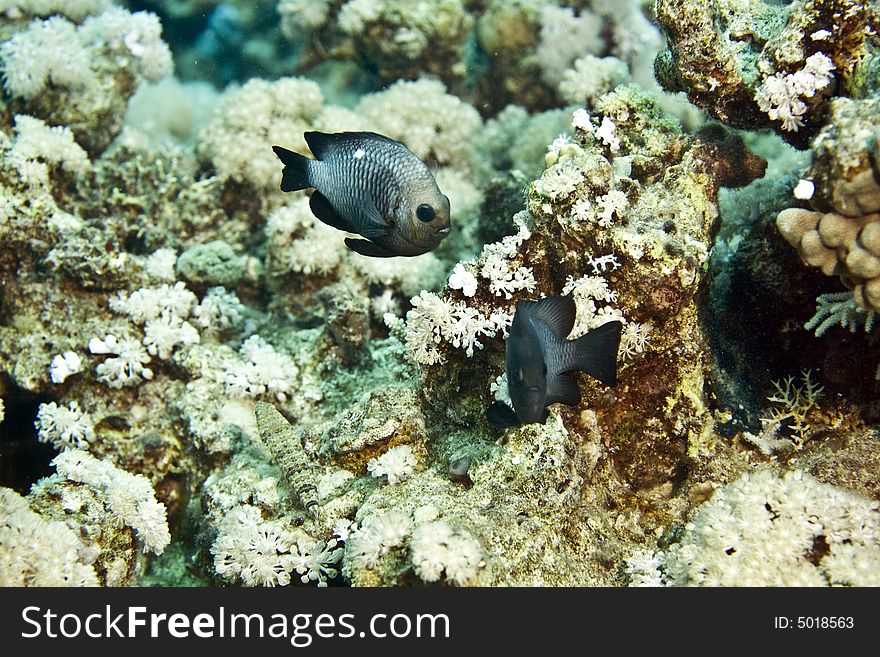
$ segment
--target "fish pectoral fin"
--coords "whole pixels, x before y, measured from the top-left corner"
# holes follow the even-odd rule
[[[547,392],[547,404],[562,403],[571,406],[576,406],[581,401],[581,393],[575,380],[566,374],[560,374],[554,378],[548,387]]]
[[[342,231],[347,232],[355,232],[348,222],[336,213],[336,211],[325,196],[316,190],[312,195],[309,202],[310,208],[315,217],[325,224]]]
[[[359,232],[364,235],[370,237],[369,233],[378,231],[385,232],[391,228],[389,224],[382,216],[368,192],[364,191],[358,205],[358,211],[360,218],[360,224],[363,228]]]
[[[515,412],[506,403],[496,400],[486,409],[486,415],[488,423],[493,427],[498,429],[502,429],[521,424]]]
[[[383,258],[394,257],[398,255],[370,241],[350,238],[346,238],[345,243],[347,247],[363,256]]]
[[[575,303],[570,295],[563,296],[549,296],[534,302],[529,302],[533,304],[528,309],[530,315],[541,320],[547,324],[555,335],[561,339],[565,339],[571,331],[574,325],[576,313]]]

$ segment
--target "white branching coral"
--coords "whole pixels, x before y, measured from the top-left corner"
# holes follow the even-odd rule
[[[569,276],[562,290],[563,295],[571,294],[576,306],[576,320],[569,337],[574,338],[581,336],[586,332],[610,321],[623,321],[622,313],[611,305],[617,300],[617,294],[610,289],[606,280],[600,276],[586,275],[577,279]]]
[[[451,326],[454,308],[454,303],[428,291],[424,291],[411,300],[414,309],[408,311],[406,319],[405,336],[407,351],[416,362],[425,365],[432,365],[443,361],[443,356],[439,349],[439,345]]]
[[[127,336],[119,338],[109,333],[103,339],[97,338],[92,338],[87,346],[91,354],[112,356],[97,365],[96,370],[98,380],[115,389],[140,384],[142,380],[150,380],[154,377],[152,370],[146,366],[150,361],[150,357],[140,340]]]
[[[460,289],[463,295],[467,297],[475,296],[478,285],[478,281],[474,275],[463,263],[459,262],[455,266],[452,273],[449,277],[448,284],[451,289]]]
[[[653,327],[648,323],[628,322],[625,325],[621,336],[620,353],[623,358],[630,359],[645,352],[650,341],[650,334]]]
[[[628,206],[628,200],[625,193],[619,190],[610,190],[607,194],[597,197],[596,202],[598,208],[588,199],[579,199],[572,204],[571,211],[571,219],[575,222],[593,222],[603,228],[611,228],[614,223],[614,217],[622,219]],[[604,256],[606,262],[610,263],[614,260],[614,256]]]
[[[88,170],[90,162],[86,152],[76,142],[72,133],[67,127],[47,125],[44,121],[27,115],[14,116],[16,138],[6,157],[7,162],[16,169],[24,182],[33,187],[46,187],[49,182],[50,170],[53,166],[77,176]]]
[[[188,290],[183,282],[179,281],[172,285],[164,284],[157,287],[138,289],[127,295],[123,292],[109,300],[109,307],[116,312],[127,315],[133,322],[140,324],[160,317],[164,314],[170,314],[183,319],[187,318],[197,302],[197,296]]]
[[[49,82],[64,87],[84,87],[90,80],[92,75],[89,62],[89,53],[80,39],[75,25],[62,17],[56,16],[43,21],[35,20],[25,30],[17,32],[0,46],[0,64],[3,68],[5,88],[10,95],[27,99],[35,97]]]
[[[289,355],[277,351],[274,347],[259,336],[253,335],[243,343],[240,350],[241,360],[231,362],[224,364],[222,378],[228,392],[237,397],[255,398],[264,395],[270,395],[283,402],[287,400],[298,378],[299,370]]]
[[[73,447],[82,449],[88,447],[95,437],[93,423],[89,414],[81,409],[77,401],[71,401],[67,407],[58,405],[54,402],[40,404],[35,425],[38,431],[38,441],[45,443],[50,443],[58,449]]]
[[[482,125],[482,120],[476,109],[456,96],[447,93],[443,84],[438,80],[423,78],[412,81],[400,80],[385,90],[364,96],[357,106],[357,113],[376,128],[380,133],[402,141],[418,156],[431,164],[448,165],[460,170],[469,170],[469,147]]]
[[[192,322],[200,329],[204,335],[210,335],[234,329],[240,326],[243,320],[244,312],[244,306],[234,292],[230,292],[221,286],[209,289],[202,301],[192,310]]]
[[[10,17],[35,16],[48,16],[59,14],[80,22],[86,16],[100,13],[112,5],[112,0],[0,0],[0,9]]]
[[[467,584],[476,574],[482,563],[483,551],[479,542],[466,532],[454,528],[443,519],[419,525],[413,532],[410,544],[411,557],[416,574],[426,582],[435,582],[445,575],[447,581],[461,586]]]
[[[595,134],[605,145],[609,147],[610,151],[615,152],[619,150],[620,146],[620,140],[616,133],[616,126],[611,119],[606,116],[602,120],[601,125],[596,129]]]
[[[147,321],[144,328],[144,344],[151,355],[156,355],[162,359],[168,359],[176,347],[182,345],[197,344],[200,340],[199,332],[189,323],[170,313],[165,313],[159,317]]]
[[[539,179],[533,183],[534,190],[542,197],[555,201],[564,199],[572,195],[577,187],[583,180],[583,174],[578,167],[569,160],[557,163],[547,168]]]
[[[286,251],[287,263],[289,270],[306,274],[326,274],[333,271],[339,264],[345,254],[344,243],[345,237],[343,233],[320,222],[313,222],[300,239],[293,242]]]
[[[50,364],[50,378],[52,382],[58,384],[62,383],[69,377],[82,371],[82,360],[76,352],[68,351],[62,354],[58,354],[54,356]]]
[[[186,288],[183,282],[178,281],[173,285],[164,284],[158,287],[138,289],[129,294],[121,293],[109,300],[109,307],[116,312],[127,315],[133,322],[144,324],[144,336],[143,343],[149,354],[157,356],[162,359],[169,359],[177,346],[196,344],[200,341],[199,333],[187,320],[197,301],[196,296]]]
[[[109,49],[114,55],[124,57],[131,60],[137,73],[152,81],[160,80],[171,73],[173,69],[173,62],[170,49],[161,39],[162,26],[158,16],[150,12],[140,11],[133,13],[121,8],[112,7],[99,15],[87,18],[80,29],[85,41],[89,46]]]
[[[269,246],[269,266],[273,273],[281,275],[290,271],[308,274],[326,274],[334,270],[340,263],[345,255],[344,233],[315,220],[309,208],[308,198],[303,196],[273,211],[267,219],[265,230]]]
[[[232,509],[224,518],[219,528],[217,537],[211,548],[214,559],[214,568],[218,575],[230,581],[239,580],[247,585],[272,586],[278,585],[285,586],[290,583],[290,573],[294,567],[294,557],[289,551],[295,540],[291,533],[282,527],[280,522],[262,520],[260,509],[254,506],[244,505]]]
[[[602,209],[599,215],[598,224],[604,228],[610,228],[613,222],[613,216],[615,215],[619,218],[623,217],[628,205],[626,194],[619,190],[611,190],[606,194],[597,198],[597,203]]]
[[[480,265],[479,274],[489,280],[489,289],[496,296],[502,296],[511,300],[513,293],[523,290],[530,292],[535,289],[536,283],[531,268],[523,266],[515,267],[511,265],[510,260],[517,256],[520,247],[531,235],[524,215],[518,213],[513,219],[519,231],[514,235],[506,236],[499,242],[486,245],[481,253],[478,261]]]
[[[502,372],[490,385],[490,391],[495,400],[503,402],[512,408],[513,405],[510,397],[508,380],[506,372]]]
[[[380,559],[386,555],[392,550],[402,545],[409,535],[412,529],[413,523],[409,513],[404,511],[395,509],[378,514],[368,516],[361,524],[360,528],[353,532],[346,544],[345,551],[346,561],[356,568],[375,569]]]
[[[296,552],[294,556],[294,569],[300,576],[300,581],[304,584],[316,582],[318,587],[327,587],[327,579],[334,579],[338,574],[337,565],[343,556],[344,548],[339,546],[339,541],[332,538],[326,541],[312,539],[306,535],[301,535],[294,545]]]
[[[838,487],[821,483],[808,474],[793,470],[780,477],[768,469],[746,475],[715,492],[712,498],[701,506],[686,527],[682,540],[660,556],[663,582],[678,585],[731,586],[824,586],[831,585],[880,586],[880,503]]]
[[[367,282],[393,288],[401,291],[405,295],[414,295],[425,289],[434,289],[442,285],[446,272],[446,265],[436,256],[432,253],[428,253],[416,258],[352,258],[351,263],[354,269],[365,278]]]
[[[302,135],[311,125],[321,110],[324,100],[320,88],[315,82],[302,78],[282,78],[272,82],[253,78],[240,87],[229,90],[223,95],[210,121],[200,135],[199,152],[211,162],[221,180],[233,180],[248,183],[255,188],[269,192],[277,192],[278,159],[271,150],[271,145],[282,143],[297,152],[307,152],[308,147]]]
[[[335,538],[328,541],[315,540],[303,532],[288,530],[280,521],[263,519],[259,508],[249,505],[233,507],[220,524],[217,537],[211,548],[215,570],[220,576],[229,581],[238,581],[251,586],[287,586],[291,580],[291,573],[296,570],[302,583],[316,582],[319,587],[327,586],[327,580],[337,576],[336,565],[342,557],[343,549],[338,547]]]
[[[350,34],[356,34],[362,31],[368,23],[378,18],[381,10],[381,3],[376,0],[348,0],[340,9],[338,17],[338,22],[340,29]]]
[[[559,86],[559,92],[563,99],[569,103],[583,104],[597,98],[601,95],[610,91],[620,84],[624,83],[629,77],[629,69],[626,63],[614,57],[598,57],[588,54],[575,60],[572,67],[563,73]]]
[[[419,295],[410,299],[414,308],[407,313],[405,340],[408,352],[417,363],[430,366],[444,360],[440,345],[445,341],[455,347],[464,349],[467,356],[472,357],[475,348],[483,349],[480,336],[494,337],[499,331],[506,335],[513,318],[513,308],[489,306],[476,302],[455,301],[423,290]],[[497,297],[511,299],[514,293],[523,290],[531,292],[536,288],[536,282],[531,268],[517,265],[514,261],[522,244],[531,234],[527,224],[528,212],[522,212],[513,217],[518,229],[517,234],[505,237],[499,242],[486,245],[473,266],[481,277],[489,281],[489,291]],[[460,264],[450,278],[455,285],[462,285],[464,296],[470,296],[465,289],[469,285],[475,294],[479,282],[470,270],[471,263]]]
[[[417,464],[417,460],[410,445],[403,444],[390,448],[380,456],[372,459],[368,462],[367,467],[369,474],[376,478],[386,476],[388,483],[393,485],[410,477],[413,473]]]
[[[0,587],[32,586],[37,587],[62,586],[98,586],[99,582],[93,566],[84,562],[84,547],[72,529],[60,520],[47,521],[30,509],[26,500],[13,490],[0,487]]]
[[[144,551],[149,550],[160,555],[171,541],[168,527],[165,505],[155,499],[155,492],[146,476],[132,474],[118,468],[108,461],[100,460],[79,449],[68,449],[59,454],[52,462],[59,474],[70,480],[89,485],[108,506],[118,521],[134,529],[138,538],[144,544]]]
[[[327,0],[280,0],[277,6],[277,10],[280,16],[282,30],[288,38],[293,37],[304,29],[312,30],[324,25],[327,20],[329,9],[329,4]]]
[[[498,331],[506,331],[512,320],[512,315],[496,312],[487,317],[475,308],[468,306],[462,301],[455,302],[423,290],[419,295],[410,299],[414,308],[407,313],[405,337],[408,353],[419,364],[430,365],[442,362],[443,358],[438,345],[445,340],[457,348],[463,348],[468,357],[472,357],[475,347],[482,349],[483,345],[479,340],[480,336],[494,337]]]
[[[629,585],[633,587],[659,587],[664,585],[662,571],[663,562],[658,554],[652,550],[641,549],[635,551],[626,561],[625,572],[629,579]]]
[[[161,248],[153,252],[146,258],[144,268],[148,276],[156,281],[169,282],[174,281],[176,277],[175,267],[177,259],[177,255],[174,250],[166,248]]]
[[[489,253],[484,259],[480,272],[481,276],[489,280],[489,289],[496,296],[503,296],[507,299],[511,299],[514,293],[521,290],[532,292],[535,288],[536,282],[531,268],[523,266],[512,268],[509,261]]]
[[[574,60],[586,52],[597,53],[602,47],[602,40],[600,36],[602,21],[596,14],[588,11],[582,11],[576,14],[574,9],[550,3],[542,6],[539,18],[541,26],[538,46],[534,54],[545,80],[553,86],[557,85]]]
[[[615,270],[621,266],[619,262],[614,254],[607,254],[599,257],[589,256],[588,259],[588,263],[593,269],[593,273],[597,275],[609,269]]]
[[[823,53],[817,52],[806,59],[804,68],[785,76],[775,73],[766,77],[758,88],[755,97],[759,108],[773,120],[781,122],[781,128],[786,131],[796,131],[804,125],[803,116],[809,108],[803,99],[813,97],[816,93],[829,87],[833,79],[832,71],[836,68],[831,59]]]
[[[578,108],[573,113],[571,119],[571,126],[576,129],[582,130],[591,134],[595,129],[590,116],[586,109],[582,108]]]

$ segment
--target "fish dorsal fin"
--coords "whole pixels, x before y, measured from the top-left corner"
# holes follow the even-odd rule
[[[327,198],[316,190],[312,195],[309,202],[310,208],[314,215],[322,222],[336,229],[347,232],[355,232],[348,222],[339,215],[332,206]]]
[[[580,402],[581,396],[578,386],[575,380],[566,374],[561,374],[553,378],[548,384],[546,404],[560,403],[575,407]]]
[[[575,303],[571,296],[549,296],[532,303],[528,313],[534,318],[542,320],[558,338],[564,339],[569,335],[574,325],[576,312]]]
[[[609,386],[617,385],[617,357],[621,337],[622,323],[618,321],[611,321],[591,330],[586,334],[575,340],[569,340],[562,343],[559,355],[560,371],[580,370],[585,372],[594,378]]]
[[[325,154],[342,143],[360,140],[365,141],[380,141],[400,145],[401,143],[388,137],[372,132],[350,132],[328,133],[313,131],[304,132],[304,137],[310,149],[316,158],[323,159]]]
[[[372,242],[365,240],[361,240],[350,238],[346,238],[345,243],[347,247],[363,256],[384,258],[395,257],[397,254],[387,250]]]
[[[515,412],[506,403],[496,400],[487,408],[486,415],[488,421],[491,426],[498,429],[502,429],[519,425],[520,422]]]

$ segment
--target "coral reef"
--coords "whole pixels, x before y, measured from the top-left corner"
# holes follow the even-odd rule
[[[870,310],[880,310],[880,181],[880,132],[876,120],[880,102],[875,99],[860,100],[838,99],[832,103],[828,122],[813,142],[813,166],[804,179],[810,182],[808,201],[812,207],[827,210],[823,212],[799,208],[786,209],[779,213],[776,222],[782,236],[797,249],[805,263],[820,268],[826,276],[838,275],[852,291],[857,305]]]
[[[821,127],[829,99],[835,95],[862,95],[866,87],[864,79],[877,55],[877,29],[880,16],[876,3],[853,0],[800,0],[787,4],[760,1],[743,3],[724,0],[693,4],[682,0],[656,0],[654,9],[658,22],[668,39],[668,47],[659,53],[654,66],[658,79],[669,91],[685,91],[692,102],[707,109],[713,117],[731,125],[752,129],[771,126],[794,145],[805,146]]]
[[[125,4],[96,0],[8,0],[0,8],[0,585],[479,586],[524,585],[875,584],[878,567],[878,354],[880,298],[880,152],[876,2],[801,0],[792,3],[656,0],[656,27],[643,0],[423,0],[185,0]],[[372,130],[403,142],[430,167],[451,204],[453,232],[434,251],[414,258],[366,258],[344,247],[345,234],[315,218],[307,191],[282,195],[274,144],[309,154],[303,133]],[[579,404],[550,406],[546,422],[493,430],[485,417],[492,400],[508,401],[504,346],[517,302],[570,294],[576,305],[573,339],[614,320],[623,324],[615,388],[578,374]]]

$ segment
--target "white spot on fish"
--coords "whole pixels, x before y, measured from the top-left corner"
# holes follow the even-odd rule
[[[364,149],[360,148],[359,148],[355,150],[353,155],[355,159],[360,159],[364,157],[366,153]]]

